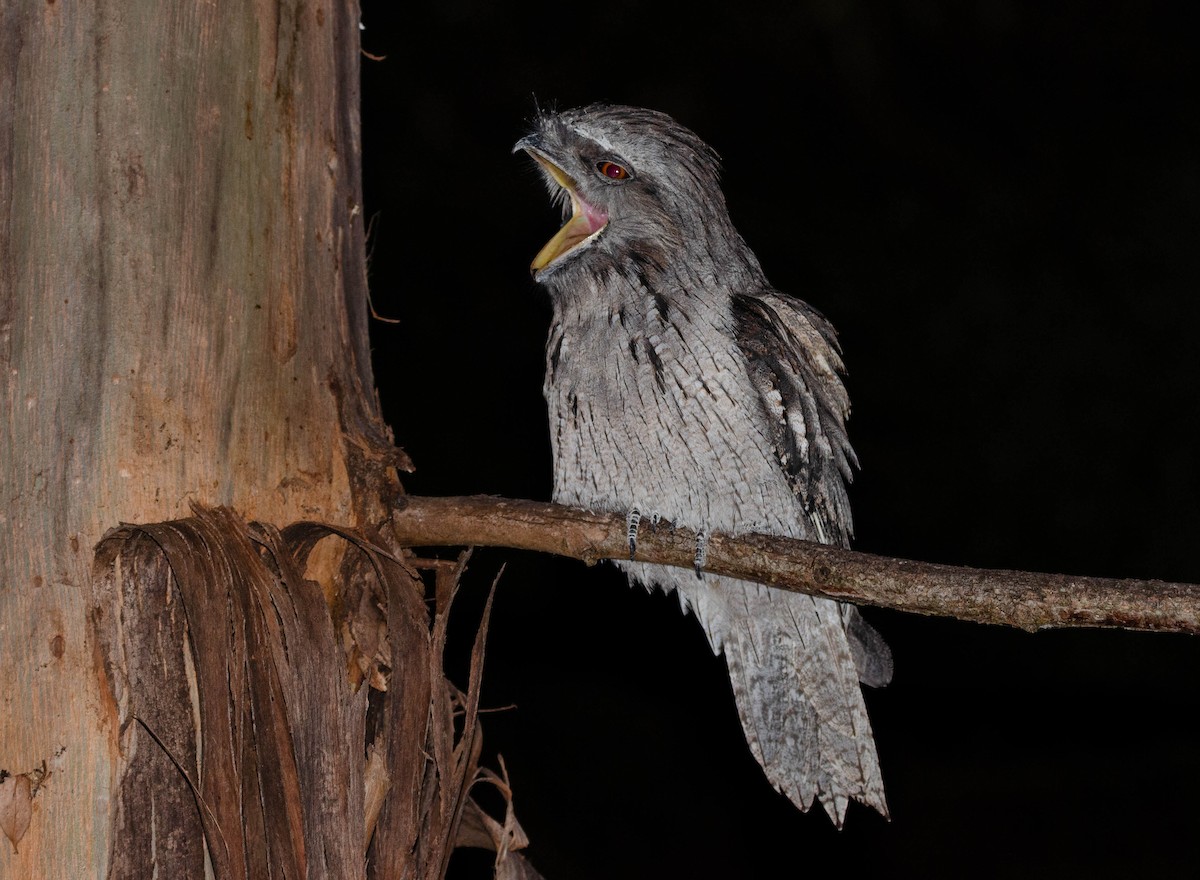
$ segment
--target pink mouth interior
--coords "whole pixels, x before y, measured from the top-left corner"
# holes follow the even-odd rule
[[[592,206],[579,198],[579,204],[582,209],[582,213],[589,235],[594,233],[605,226],[608,220],[607,215],[599,209]]]

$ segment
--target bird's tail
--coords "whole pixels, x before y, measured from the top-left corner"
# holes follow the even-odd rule
[[[724,650],[732,686],[748,744],[772,784],[804,811],[817,799],[839,828],[851,798],[888,814],[876,751],[859,680],[883,685],[890,676],[890,656],[880,637],[849,607],[831,600],[767,588],[753,583],[706,575],[702,580],[680,579],[676,582],[702,624],[715,651]],[[863,644],[863,633],[874,637],[876,644]],[[863,662],[864,656],[874,662],[873,673]]]

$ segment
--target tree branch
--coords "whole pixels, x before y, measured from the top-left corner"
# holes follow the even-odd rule
[[[728,575],[792,591],[921,614],[1018,627],[1029,631],[1052,627],[1108,627],[1152,631],[1200,633],[1200,586],[1148,580],[1116,579],[947,566],[872,555],[809,542],[759,534],[733,536],[714,532],[709,538],[706,573]],[[393,511],[392,526],[402,546],[499,546],[553,553],[593,564],[602,559],[629,558],[625,515],[591,512],[559,505],[482,496],[435,498],[404,496]],[[637,560],[692,568],[696,533],[664,522],[653,529],[646,519],[637,535]]]

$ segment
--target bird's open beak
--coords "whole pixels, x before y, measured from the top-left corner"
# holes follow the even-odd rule
[[[530,267],[531,272],[536,278],[539,273],[553,265],[570,252],[596,238],[607,225],[608,219],[604,212],[583,200],[578,194],[575,181],[537,146],[533,138],[524,138],[514,148],[523,150],[539,163],[550,181],[557,185],[570,200],[571,214],[564,224],[536,255]]]

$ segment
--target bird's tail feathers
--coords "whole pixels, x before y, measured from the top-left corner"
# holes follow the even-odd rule
[[[851,798],[888,814],[873,737],[859,681],[860,675],[838,602],[722,578],[705,578],[702,590],[681,585],[715,649],[724,650],[732,686],[748,744],[772,784],[804,811],[817,799],[840,828]],[[886,655],[887,675],[876,669],[878,679],[890,678],[890,655]]]

